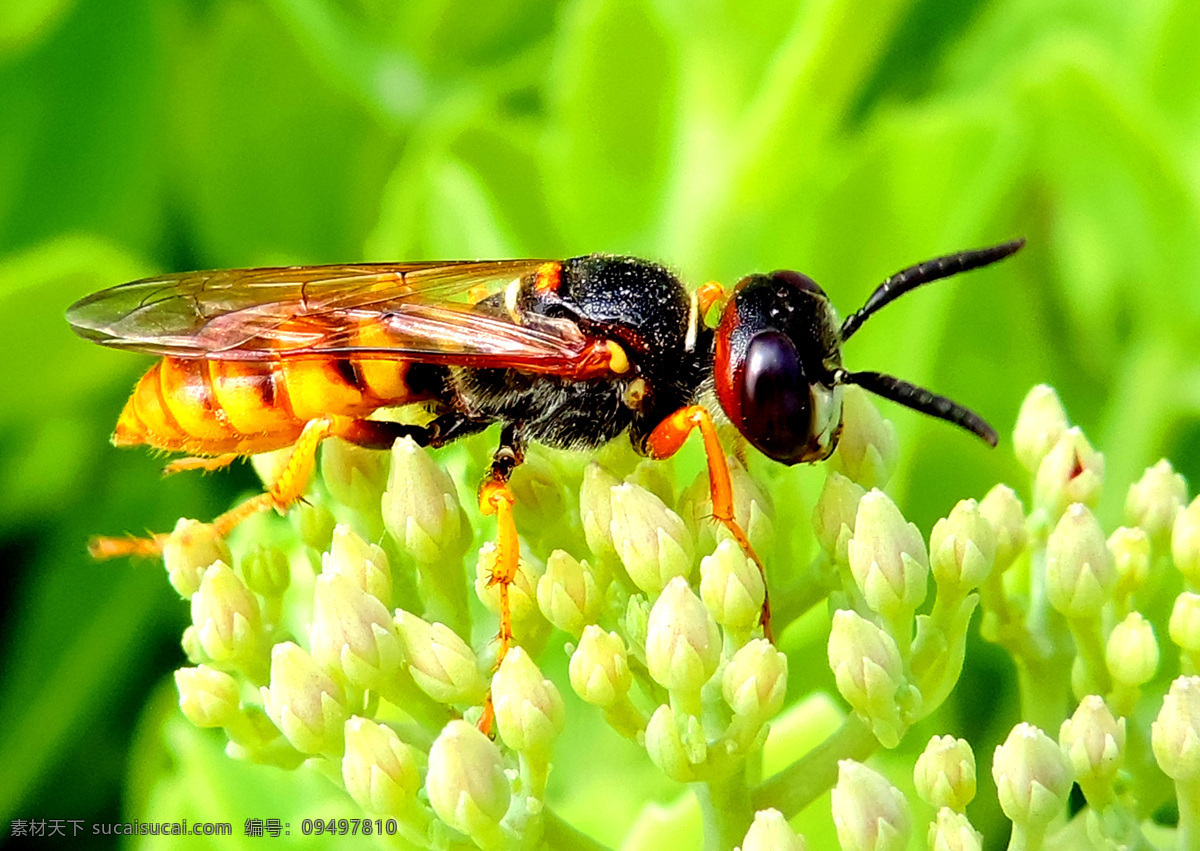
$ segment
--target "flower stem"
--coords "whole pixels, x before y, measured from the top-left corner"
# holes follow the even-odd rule
[[[721,851],[740,845],[752,821],[754,811],[742,766],[734,773],[694,785],[704,819],[705,848],[711,851]]]
[[[791,818],[823,793],[833,787],[837,781],[838,761],[844,759],[864,761],[879,745],[868,726],[857,714],[853,714],[843,723],[842,727],[814,749],[762,783],[752,791],[752,804],[755,811],[770,808],[778,809],[786,818]]]

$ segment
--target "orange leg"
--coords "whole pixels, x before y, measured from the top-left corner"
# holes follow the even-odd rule
[[[711,415],[703,406],[693,405],[680,409],[659,424],[647,438],[647,448],[652,458],[663,459],[673,456],[683,445],[690,433],[696,428],[700,430],[705,449],[710,481],[710,492],[713,509],[713,519],[722,524],[732,535],[747,557],[755,563],[763,577],[764,597],[761,619],[765,638],[773,640],[770,622],[769,596],[766,592],[767,583],[764,566],[734,515],[732,486],[727,464]]]
[[[256,513],[273,508],[281,512],[302,496],[315,467],[316,450],[322,440],[334,432],[334,423],[330,418],[309,421],[293,447],[288,460],[274,483],[263,493],[245,501],[217,517],[212,524],[220,536],[224,537],[244,520]],[[89,543],[89,551],[94,558],[105,559],[123,556],[160,556],[168,535],[163,532],[144,538],[93,538]]]
[[[207,472],[219,470],[229,465],[239,457],[236,453],[228,453],[213,457],[186,457],[173,460],[166,465],[163,470],[163,476],[173,475],[180,472],[198,469]]]
[[[494,668],[498,669],[512,645],[514,635],[510,599],[510,588],[515,579],[519,565],[519,539],[513,516],[515,497],[505,481],[490,477],[480,488],[479,501],[481,512],[486,515],[496,514],[498,530],[496,557],[492,573],[488,580],[488,585],[498,585],[500,604],[497,657]],[[491,693],[489,689],[477,728],[490,737],[495,714]]]

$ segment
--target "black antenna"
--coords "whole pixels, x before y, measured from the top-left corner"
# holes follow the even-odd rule
[[[851,337],[870,316],[904,294],[924,284],[994,263],[1015,253],[1025,244],[1024,237],[988,248],[964,251],[936,258],[905,269],[893,275],[877,287],[862,308],[846,318],[841,327],[841,338],[843,342]]]
[[[877,372],[848,372],[840,369],[835,375],[835,382],[855,384],[873,393],[915,410],[950,422],[974,433],[994,448],[998,442],[998,435],[994,428],[972,411],[945,397],[936,394],[898,378]]]

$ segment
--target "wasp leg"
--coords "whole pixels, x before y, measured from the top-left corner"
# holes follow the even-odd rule
[[[664,459],[672,456],[680,449],[692,431],[698,428],[703,439],[709,474],[713,519],[722,524],[732,535],[746,556],[756,564],[763,578],[764,598],[760,621],[767,639],[773,640],[770,621],[770,609],[765,568],[734,515],[732,486],[727,464],[711,415],[704,406],[692,405],[678,410],[657,425],[646,440],[646,447],[652,458]]]
[[[236,453],[227,453],[213,457],[185,457],[173,460],[166,465],[163,470],[163,477],[186,471],[195,470],[201,470],[207,472],[212,472],[228,466],[239,457]]]
[[[496,560],[487,585],[498,585],[500,604],[497,656],[495,666],[497,670],[513,643],[512,616],[509,593],[519,567],[520,543],[513,515],[515,497],[507,484],[512,472],[524,460],[524,445],[517,426],[509,424],[502,430],[500,446],[494,454],[490,471],[479,489],[479,502],[481,514],[497,516]],[[477,727],[489,736],[495,715],[490,689]]]

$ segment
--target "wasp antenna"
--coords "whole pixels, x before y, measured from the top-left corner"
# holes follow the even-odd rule
[[[870,316],[904,294],[924,284],[997,262],[1015,253],[1025,244],[1024,237],[998,245],[981,249],[964,251],[936,258],[905,269],[893,275],[877,287],[862,308],[846,318],[842,325],[841,336],[843,341],[848,340]]]
[[[945,397],[933,393],[896,377],[876,372],[843,372],[838,375],[839,382],[854,384],[878,395],[920,412],[948,421],[975,434],[994,448],[998,442],[998,435],[994,428],[972,411]]]

